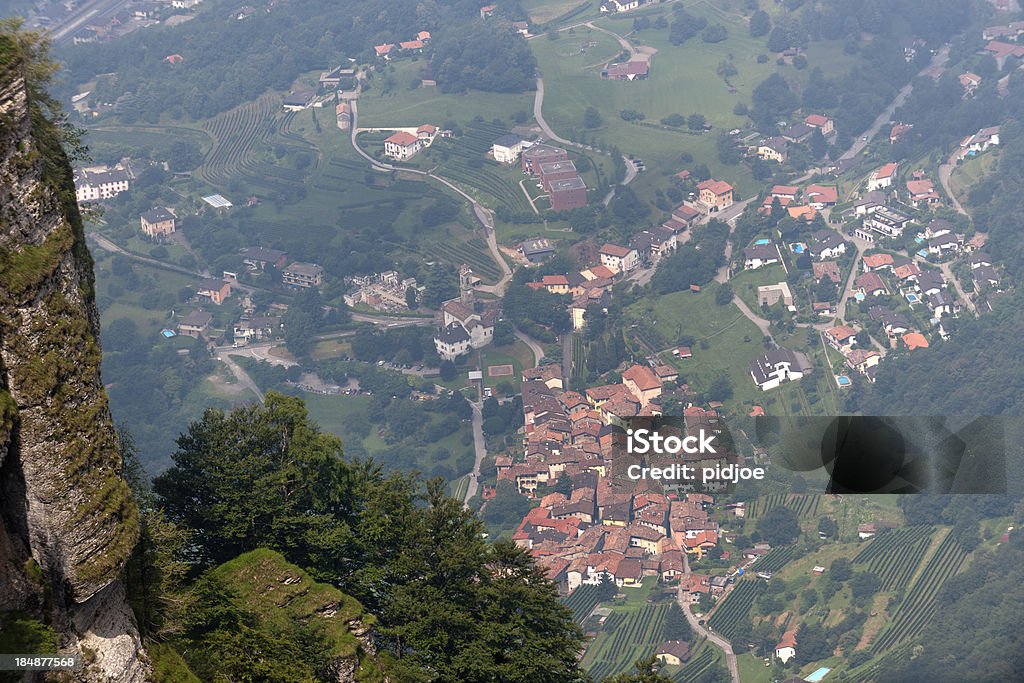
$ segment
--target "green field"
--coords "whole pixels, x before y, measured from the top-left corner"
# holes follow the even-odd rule
[[[376,425],[371,423],[367,436],[361,436],[354,431],[354,425],[368,422],[368,411],[372,409],[372,401],[370,397],[359,395],[326,396],[314,394],[303,394],[310,415],[323,429],[339,436],[345,446],[362,454],[384,461],[387,454],[395,449],[399,444],[390,444],[379,435]],[[460,475],[466,471],[462,466],[467,457],[472,465],[473,446],[470,422],[463,422],[457,431],[430,443],[428,448],[423,444],[400,444],[404,450],[411,448],[416,460],[393,463],[389,462],[389,466],[401,469],[418,469],[428,474],[435,469],[446,467]],[[449,454],[446,458],[437,457],[443,450]],[[432,420],[439,420],[440,416],[433,416]]]
[[[595,4],[594,0],[525,0],[519,3],[527,12],[531,23],[539,25],[548,23],[566,15],[582,5],[588,5],[587,11],[582,11],[572,18],[582,18],[591,14]]]
[[[513,345],[500,347],[488,346],[481,351],[481,369],[484,375],[484,385],[492,388],[503,382],[510,382],[518,392],[523,369],[533,367],[534,363],[533,353],[527,345],[517,340]],[[506,365],[507,363],[513,365],[513,376],[489,377],[487,369],[493,365]]]
[[[983,179],[997,170],[1000,156],[998,152],[994,151],[965,159],[954,169],[950,177],[951,190],[962,203],[966,204],[967,196],[971,189]]]
[[[186,139],[198,144],[205,154],[214,144],[213,139],[202,129],[185,126],[163,125],[139,125],[102,125],[89,128],[85,140],[91,149],[101,153],[104,149],[125,150],[125,155],[136,156],[149,156],[150,151],[157,157],[166,158],[172,144],[177,140]]]
[[[758,303],[757,287],[786,281],[786,271],[781,265],[772,265],[753,270],[742,270],[731,277],[730,282],[736,295],[740,297],[753,312],[764,317],[761,311],[761,307]]]
[[[709,627],[715,632],[731,640],[738,631],[739,626],[748,620],[750,611],[754,601],[763,588],[765,582],[756,579],[740,579],[724,600],[720,599],[707,622]]]
[[[634,330],[640,337],[651,337],[665,345],[651,344],[656,351],[665,351],[676,345],[682,336],[693,336],[698,342],[693,347],[693,358],[684,360],[674,359],[669,353],[663,353],[662,358],[679,368],[680,377],[696,391],[706,390],[717,377],[723,374],[730,380],[735,394],[729,403],[738,405],[754,402],[770,402],[792,390],[790,386],[785,385],[777,391],[766,394],[755,387],[747,370],[747,362],[764,351],[761,331],[733,305],[719,306],[714,302],[714,294],[719,285],[713,282],[697,294],[686,291],[644,299],[626,309],[626,317],[641,326]]]
[[[360,96],[358,103],[358,124],[360,128],[408,127],[428,123],[440,126],[449,121],[464,126],[478,117],[488,121],[499,119],[511,126],[515,112],[532,112],[533,93],[507,94],[472,91],[466,94],[443,93],[437,87],[420,87],[414,90],[408,89],[412,79],[419,77],[424,65],[422,61],[403,60],[389,65],[371,81],[371,88]],[[386,86],[392,79],[394,83],[389,90]]]

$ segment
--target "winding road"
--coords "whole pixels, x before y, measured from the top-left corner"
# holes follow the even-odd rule
[[[361,129],[358,126],[358,102],[356,98],[349,101],[351,111],[350,142],[353,149],[377,170],[386,172],[399,171],[420,175],[434,179],[458,194],[470,205],[477,220],[483,226],[486,241],[492,258],[501,270],[503,274],[496,284],[478,286],[479,290],[493,294],[499,297],[503,296],[506,287],[512,276],[512,271],[498,248],[495,232],[493,212],[482,205],[466,192],[449,180],[430,171],[399,167],[389,163],[380,162],[364,151],[357,142],[357,136]]]
[[[700,623],[696,617],[691,611],[691,605],[687,595],[680,586],[677,590],[677,600],[692,630],[696,633],[704,637],[723,652],[732,683],[741,683],[736,655],[733,651],[731,643],[724,638],[714,633]],[[683,553],[683,572],[684,576],[691,574],[686,554]]]
[[[538,75],[536,82],[536,87],[533,110],[535,119],[545,136],[550,140],[565,145],[593,151],[592,147],[578,144],[561,137],[552,129],[543,116],[543,103],[545,95],[544,79]],[[621,185],[628,185],[634,180],[638,173],[636,166],[632,160],[623,154],[622,158],[626,167],[626,173]],[[602,201],[605,206],[609,204],[615,192],[614,186]]]

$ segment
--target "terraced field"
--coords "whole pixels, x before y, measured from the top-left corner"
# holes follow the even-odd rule
[[[925,554],[932,540],[933,528],[929,526],[915,526],[880,533],[863,549],[854,558],[853,562],[876,574],[882,582],[881,590],[885,591],[900,590],[905,588]]]
[[[919,634],[929,622],[938,608],[936,596],[942,585],[962,567],[968,555],[951,533],[947,533],[921,573],[908,589],[904,598],[897,607],[892,623],[873,641],[870,649],[873,654],[881,653]]]
[[[703,680],[703,676],[715,665],[719,658],[714,649],[709,646],[705,646],[697,653],[676,673],[672,676],[672,680],[676,683],[695,683],[698,681]]]
[[[253,159],[253,152],[256,145],[268,138],[273,131],[273,121],[279,106],[279,96],[268,92],[256,100],[219,115],[205,123],[203,127],[211,136],[215,142],[199,172],[200,178],[216,186],[224,185],[245,170],[252,178],[266,172],[267,168],[259,168]],[[282,180],[290,180],[285,169],[280,169]]]
[[[581,585],[562,601],[564,605],[572,610],[574,622],[581,623],[586,619],[599,602],[599,596],[600,590],[598,586],[586,585]]]
[[[487,280],[496,281],[501,277],[501,272],[488,251],[485,243],[480,238],[474,238],[464,242],[449,242],[435,241],[424,245],[424,250],[427,255],[449,263],[468,263],[476,274]]]
[[[748,619],[750,610],[756,597],[763,589],[764,583],[756,579],[741,579],[725,599],[713,611],[707,624],[717,633],[731,640],[735,635],[739,626]]]
[[[642,608],[632,611],[615,611],[607,618],[602,632],[591,646],[585,658],[584,664],[593,678],[598,681],[630,669],[636,659],[652,654],[661,643],[663,638],[664,624],[669,608],[668,603],[657,605],[646,605]]]
[[[465,128],[462,136],[455,141],[440,140],[435,143],[438,149],[449,156],[438,171],[439,174],[461,186],[472,188],[488,196],[492,201],[488,202],[491,206],[503,205],[513,211],[532,211],[530,205],[517,183],[507,174],[496,168],[492,162],[486,162],[481,166],[475,166],[491,148],[493,140],[508,132],[502,127],[491,123],[473,122]]]
[[[752,568],[756,571],[762,571],[775,572],[780,570],[798,555],[796,546],[785,546],[773,549],[754,564]]]
[[[820,507],[822,496],[817,494],[773,494],[756,498],[748,507],[747,517],[753,519],[763,515],[772,508],[783,505],[795,511],[800,518],[807,519],[816,517]]]

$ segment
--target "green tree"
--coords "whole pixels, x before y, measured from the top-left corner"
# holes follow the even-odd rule
[[[730,283],[726,282],[721,285],[715,292],[715,303],[720,306],[725,306],[732,302],[734,294],[733,289]]]
[[[821,517],[819,520],[818,529],[819,533],[829,538],[838,538],[839,533],[839,529],[838,525],[834,519],[830,517]]]
[[[791,544],[799,537],[800,533],[799,519],[795,511],[787,507],[780,505],[772,508],[757,521],[757,530],[766,541],[773,546]]]
[[[184,172],[191,171],[198,167],[203,161],[203,156],[200,148],[194,141],[183,139],[177,139],[172,144],[169,150],[168,159],[168,165],[173,172]]]
[[[758,10],[751,15],[749,22],[749,32],[752,37],[760,37],[768,34],[771,29],[771,21],[769,15],[764,10]]]
[[[851,561],[847,558],[841,557],[833,561],[830,567],[829,575],[831,580],[838,582],[843,582],[849,580],[853,575],[853,569]]]
[[[192,530],[198,562],[205,566],[221,563],[241,553],[263,546],[279,550],[293,561],[306,566],[321,558],[344,550],[338,544],[348,533],[345,522],[336,513],[340,496],[350,495],[360,472],[343,461],[340,439],[320,432],[309,419],[302,400],[268,392],[264,406],[254,405],[230,411],[210,409],[178,439],[178,449],[172,456],[173,466],[154,480],[153,488],[170,521]]]
[[[881,582],[878,576],[872,572],[865,571],[855,573],[851,579],[849,584],[852,597],[859,600],[862,600],[870,597],[877,593],[881,586]]]
[[[282,321],[285,327],[284,336],[285,342],[290,352],[300,358],[308,356],[315,344],[315,336],[319,332],[324,316],[320,293],[317,288],[309,288],[300,291],[284,315]]]
[[[449,382],[453,380],[457,377],[458,373],[457,369],[453,362],[449,360],[443,360],[439,369],[440,377],[442,381]]]
[[[634,664],[635,671],[623,673],[613,677],[605,678],[602,683],[672,683],[672,678],[660,673],[661,663],[654,654],[643,659],[637,660]]]
[[[583,124],[585,128],[590,129],[599,128],[604,123],[599,111],[596,108],[591,106],[586,108],[584,112]]]

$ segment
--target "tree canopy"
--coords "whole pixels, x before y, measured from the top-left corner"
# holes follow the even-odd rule
[[[265,406],[250,406],[229,411],[210,410],[179,439],[173,466],[154,481],[155,504],[165,509],[168,520],[189,532],[192,560],[197,568],[212,567],[256,548],[271,548],[318,579],[341,587],[378,617],[382,644],[412,666],[443,682],[506,681],[574,681],[579,674],[576,656],[583,639],[568,610],[558,602],[556,590],[526,552],[507,542],[484,543],[484,525],[458,501],[446,496],[443,481],[433,480],[424,485],[414,475],[384,475],[373,462],[345,460],[339,439],[321,431],[309,418],[301,400],[268,392]]]

